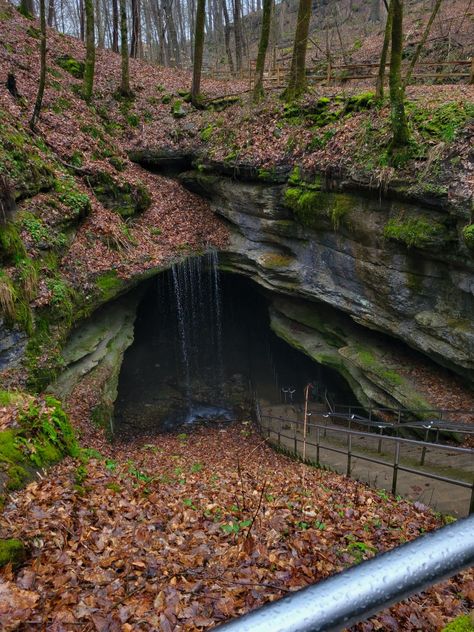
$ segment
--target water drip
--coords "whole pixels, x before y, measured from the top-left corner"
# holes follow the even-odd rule
[[[185,383],[187,404],[191,414],[194,387],[192,381],[208,375],[214,383],[215,401],[222,401],[222,385],[225,379],[222,354],[222,313],[217,250],[211,250],[203,257],[193,257],[176,264],[172,268],[173,291],[175,299],[178,330],[180,343],[181,370]],[[207,354],[202,348],[200,341],[204,335],[209,342]]]

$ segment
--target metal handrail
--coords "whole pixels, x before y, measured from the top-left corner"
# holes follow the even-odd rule
[[[345,414],[331,411],[327,413],[323,413],[323,416],[361,424],[369,426],[397,429],[402,428],[418,428],[433,430],[442,430],[450,432],[454,432],[460,434],[474,434],[474,428],[466,424],[461,424],[448,421],[444,421],[439,419],[431,419],[401,423],[386,421],[376,421],[354,414]]]
[[[319,465],[319,458],[321,449],[339,453],[347,456],[347,467],[346,474],[349,478],[352,473],[352,459],[358,459],[390,467],[393,471],[391,491],[393,495],[397,494],[398,472],[407,472],[472,490],[469,505],[469,514],[474,513],[474,479],[471,483],[419,469],[419,470],[401,464],[401,445],[406,444],[421,448],[422,452],[420,465],[424,465],[427,449],[444,450],[461,454],[474,455],[474,449],[456,446],[452,446],[389,435],[378,435],[380,453],[382,441],[394,442],[395,446],[393,462],[385,461],[354,452],[352,448],[352,440],[354,436],[374,439],[374,434],[351,428],[342,428],[335,426],[329,426],[312,422],[305,425],[308,433],[312,428],[316,429],[316,444],[304,438],[304,444],[316,448],[316,461]],[[297,437],[296,430],[293,437],[281,432],[281,425],[278,431],[267,426],[262,426],[261,419],[267,419],[302,426],[304,422],[266,415],[261,415],[259,426],[267,431],[269,438],[272,431],[278,436],[278,445],[282,437],[294,441],[293,453],[297,456],[299,455],[297,444],[303,441]],[[345,434],[348,440],[346,449],[341,449],[321,443],[321,430]]]
[[[371,616],[383,609],[403,599],[453,575],[474,564],[474,515],[420,537],[415,540],[317,583],[264,606],[228,623],[214,628],[222,632],[337,632]]]
[[[448,409],[432,408],[434,409],[421,408],[417,409],[413,408],[408,409],[399,407],[400,408],[394,408],[378,406],[373,406],[367,409],[362,406],[335,404],[335,412],[340,411],[348,411],[349,414],[355,411],[361,411],[368,412],[370,417],[372,414],[383,413],[391,413],[398,416],[404,414],[408,415],[427,414],[434,414],[438,416],[448,414],[450,415],[469,414],[474,417],[474,409]]]

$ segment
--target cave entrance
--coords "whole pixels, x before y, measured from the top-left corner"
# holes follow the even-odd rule
[[[269,315],[269,295],[250,279],[231,273],[220,273],[217,264],[217,255],[211,252],[201,257],[191,258],[151,280],[138,308],[134,341],[125,354],[120,375],[114,422],[115,431],[122,436],[135,436],[141,433],[171,431],[200,421],[248,419],[255,393],[263,404],[291,403],[297,405],[303,402],[304,387],[310,380],[328,390],[339,403],[354,403],[354,398],[345,381],[334,371],[318,364],[277,337],[271,329]]]

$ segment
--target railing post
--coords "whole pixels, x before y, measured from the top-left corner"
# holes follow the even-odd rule
[[[474,483],[473,483],[471,492],[471,496],[469,510],[469,515],[474,514]]]
[[[398,440],[396,443],[394,462],[393,468],[392,489],[392,494],[396,496],[397,483],[400,454],[400,443]]]
[[[379,438],[378,445],[378,453],[380,454],[382,450],[382,438]],[[383,435],[383,427],[380,427],[379,433],[381,437],[382,433]]]
[[[352,435],[348,433],[348,450],[347,457],[348,455],[347,464],[347,471],[346,473],[347,477],[351,477],[351,459],[352,439]]]
[[[297,446],[297,431],[295,427],[294,436],[294,453],[296,457],[298,455]]]
[[[426,447],[423,447],[422,449],[422,453],[420,463],[420,464],[422,467],[425,463],[426,451],[427,451]],[[425,442],[429,441],[428,440],[429,434],[429,427],[426,431],[425,436]]]
[[[320,428],[321,427],[317,426],[316,443],[316,462],[319,467],[320,464]]]

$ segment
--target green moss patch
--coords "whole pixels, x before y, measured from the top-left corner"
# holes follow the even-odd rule
[[[443,628],[442,632],[474,632],[474,621],[472,616],[468,615],[461,615],[449,623]]]
[[[407,104],[408,120],[425,139],[446,142],[450,142],[454,140],[460,131],[468,122],[474,118],[474,104],[467,102],[455,102],[445,103],[433,109],[428,109],[417,104],[411,102]]]
[[[6,490],[18,489],[29,479],[36,469],[41,468],[59,461],[65,455],[76,455],[78,450],[74,432],[59,402],[47,395],[44,399],[25,398],[25,402],[17,416],[15,426],[0,432],[0,469],[5,480],[3,485]]]
[[[276,254],[269,254],[264,256],[261,260],[262,266],[268,269],[288,268],[293,262],[293,258],[288,256]]]
[[[407,217],[407,218],[400,217],[389,220],[384,229],[384,237],[388,239],[402,243],[409,247],[425,248],[444,244],[448,239],[448,233],[446,227],[428,217],[424,218]]]
[[[115,270],[112,270],[101,275],[96,278],[96,284],[101,293],[104,300],[108,300],[116,295],[120,290],[123,286],[124,282],[118,277]]]
[[[95,195],[105,207],[118,213],[123,217],[129,217],[145,210],[151,205],[151,198],[150,194],[145,186],[140,184],[133,185],[124,181],[119,181],[109,174],[104,172],[91,175],[89,179]]]
[[[31,197],[42,191],[46,191],[52,188],[55,178],[53,163],[44,153],[43,149],[37,147],[27,133],[3,121],[0,125],[0,175],[7,176],[13,186],[13,195],[16,200],[26,197]],[[0,120],[8,121],[8,116],[0,109]]]
[[[20,540],[14,539],[8,539],[6,540],[0,540],[0,567],[4,566],[11,563],[14,568],[20,565],[25,561],[26,555],[24,544]]]
[[[304,226],[309,228],[316,229],[321,226],[321,220],[330,220],[335,230],[338,229],[346,215],[350,212],[354,204],[353,200],[349,194],[327,192],[303,187],[290,187],[285,190],[284,199],[285,205],[292,209],[298,222]]]
[[[464,227],[464,228],[462,232],[463,239],[466,245],[470,250],[474,252],[474,224],[470,224],[469,226]]]
[[[80,61],[69,55],[64,55],[57,58],[56,63],[63,69],[69,73],[73,76],[78,79],[83,79],[84,75],[85,65],[83,61]]]
[[[357,355],[360,365],[366,370],[372,373],[376,373],[378,375],[385,381],[395,387],[403,384],[404,378],[398,373],[395,370],[384,367],[377,359],[373,353],[367,349],[359,348],[357,350]]]

